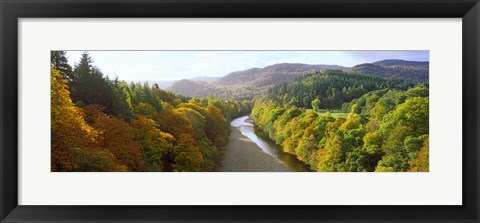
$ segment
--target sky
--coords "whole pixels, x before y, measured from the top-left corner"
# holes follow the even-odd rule
[[[244,70],[256,67],[260,68],[279,63],[294,63],[340,65],[349,67],[364,63],[369,63],[386,59],[398,59],[416,61],[429,61],[429,51],[88,51],[96,66],[106,75],[112,78],[117,77],[122,80],[136,81],[155,80],[155,81],[188,79],[201,76],[216,77],[224,76],[231,72]],[[81,55],[84,51],[67,51],[67,56],[69,63],[73,66],[78,62]]]

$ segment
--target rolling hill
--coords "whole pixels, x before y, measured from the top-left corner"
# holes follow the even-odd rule
[[[429,62],[408,61],[400,60],[383,60],[376,62],[357,65],[353,67],[346,67],[335,65],[314,65],[294,63],[283,63],[271,65],[263,68],[252,68],[247,70],[232,72],[218,79],[208,79],[208,81],[183,80],[178,81],[170,85],[167,89],[176,93],[193,97],[206,97],[210,95],[222,98],[247,99],[252,98],[260,94],[265,93],[267,89],[276,85],[286,83],[290,83],[299,78],[311,73],[327,70],[340,70],[363,75],[391,79],[404,79],[409,82],[414,84],[419,83],[429,83]]]
[[[302,76],[306,74],[329,69],[336,69],[341,70],[345,69],[345,67],[334,65],[313,65],[294,63],[282,63],[280,64],[276,64],[262,68],[254,68],[242,71],[233,72],[214,82],[214,84],[219,85],[239,85],[237,84],[255,86],[259,87],[269,85],[273,85],[277,84],[290,82],[294,80],[298,77]]]
[[[378,62],[361,64],[348,69],[350,71],[359,73],[371,76],[387,78],[392,79],[405,79],[409,80],[413,83],[429,83],[429,62],[406,61],[402,60],[383,60]]]
[[[206,82],[187,80],[181,80],[172,84],[168,89],[176,93],[193,97],[206,97],[210,95],[222,98],[231,98],[242,99],[251,98],[263,92],[265,92],[268,87],[283,83],[289,83],[293,81],[297,78],[310,73],[330,69],[338,69],[342,70],[347,68],[341,66],[333,65],[315,65],[286,63],[276,64],[262,68],[254,68],[242,71],[233,72],[215,81]]]

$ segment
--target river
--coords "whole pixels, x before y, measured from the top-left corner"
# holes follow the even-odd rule
[[[280,148],[267,138],[261,137],[261,133],[256,131],[248,116],[242,116],[231,121],[232,132],[223,155],[223,159],[219,166],[218,171],[233,172],[279,172],[296,171],[307,172],[309,171],[308,167],[298,160],[293,155],[285,153]]]

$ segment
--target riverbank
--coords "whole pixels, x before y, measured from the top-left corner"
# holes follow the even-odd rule
[[[239,129],[232,127],[232,131],[229,137],[229,141],[223,152],[223,159],[218,166],[217,171],[222,172],[289,172],[294,171],[289,167],[288,167],[279,160],[268,154],[263,152],[261,148],[247,137],[242,134]]]

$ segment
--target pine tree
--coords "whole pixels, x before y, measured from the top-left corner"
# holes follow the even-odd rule
[[[75,66],[73,78],[71,82],[72,94],[72,100],[79,105],[89,105],[96,104],[102,106],[107,114],[114,114],[113,104],[114,102],[113,98],[114,94],[111,82],[108,78],[104,78],[103,74],[98,68],[93,66],[93,61],[89,55],[88,52],[84,52],[81,57],[80,62]]]
[[[51,66],[53,67],[60,72],[63,76],[65,78],[70,81],[72,78],[73,72],[72,68],[68,63],[66,56],[66,52],[64,51],[51,51]]]

